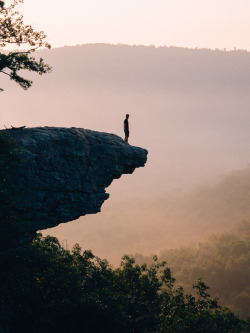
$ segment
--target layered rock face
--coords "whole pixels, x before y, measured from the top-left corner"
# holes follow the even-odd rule
[[[104,191],[106,187],[110,185],[113,180],[118,178],[123,174],[132,173],[135,168],[144,166],[147,159],[147,150],[129,145],[116,135],[75,128],[38,127],[4,131],[17,141],[21,150],[22,160],[11,172],[12,184],[18,187],[19,197],[16,207],[23,220],[32,224],[35,230],[39,230],[53,227],[63,222],[68,222],[86,214],[99,213],[102,203],[110,196]]]

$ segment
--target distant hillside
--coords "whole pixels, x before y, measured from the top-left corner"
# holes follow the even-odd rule
[[[214,92],[218,89],[229,90],[248,89],[250,86],[250,69],[249,65],[250,53],[246,51],[231,51],[227,52],[223,51],[206,49],[192,49],[172,47],[137,46],[121,45],[99,44],[88,44],[76,46],[67,46],[49,51],[40,51],[38,54],[45,58],[47,62],[53,66],[54,70],[53,80],[49,77],[43,79],[44,84],[61,81],[66,85],[72,85],[76,88],[102,88],[110,91],[110,89],[124,93],[125,91],[135,93],[173,91],[185,91],[208,90]]]
[[[240,316],[245,318],[250,316],[250,221],[243,221],[228,232],[221,234],[214,234],[198,245],[191,244],[174,249],[166,249],[161,252],[159,259],[167,262],[177,280],[175,285],[182,285],[186,292],[193,293],[191,286],[193,282],[200,278],[204,280],[211,288],[209,294],[218,296],[223,305],[227,306]],[[146,263],[151,264],[152,258],[136,254],[135,259],[140,264]]]
[[[241,170],[234,171],[224,177],[217,183],[213,185],[199,187],[186,195],[178,196],[175,198],[170,200],[166,198],[160,204],[163,209],[164,206],[166,214],[165,217],[167,221],[172,220],[181,223],[181,227],[185,229],[185,225],[188,230],[184,231],[190,233],[190,237],[215,230],[225,230],[233,225],[237,221],[250,217],[250,166]]]

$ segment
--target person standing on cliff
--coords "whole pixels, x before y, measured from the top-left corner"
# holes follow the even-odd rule
[[[125,137],[124,141],[127,143],[128,143],[129,131],[129,121],[128,123],[129,114],[126,114],[126,117],[124,121],[124,129]]]

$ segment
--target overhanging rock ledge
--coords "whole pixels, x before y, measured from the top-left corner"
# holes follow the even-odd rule
[[[78,128],[37,127],[4,131],[18,142],[22,155],[22,162],[13,169],[11,176],[12,184],[18,187],[19,197],[16,207],[23,220],[32,225],[32,230],[40,230],[56,226],[60,223],[71,221],[85,215],[99,212],[102,204],[109,196],[105,191],[106,187],[110,185],[113,180],[118,178],[123,174],[132,173],[136,168],[145,166],[148,150],[126,144],[121,138],[113,134],[104,133]]]

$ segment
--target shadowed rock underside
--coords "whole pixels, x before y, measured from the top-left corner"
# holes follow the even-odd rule
[[[129,145],[116,135],[75,128],[37,127],[39,128],[30,128],[2,131],[16,140],[21,150],[22,161],[12,170],[11,181],[19,190],[19,198],[16,204],[16,208],[24,221],[34,226],[34,230],[40,230],[56,226],[60,223],[74,220],[86,214],[98,213],[103,203],[109,196],[105,191],[106,187],[110,185],[113,180],[118,178],[123,174],[132,173],[135,168],[144,166],[147,159],[147,150]]]

